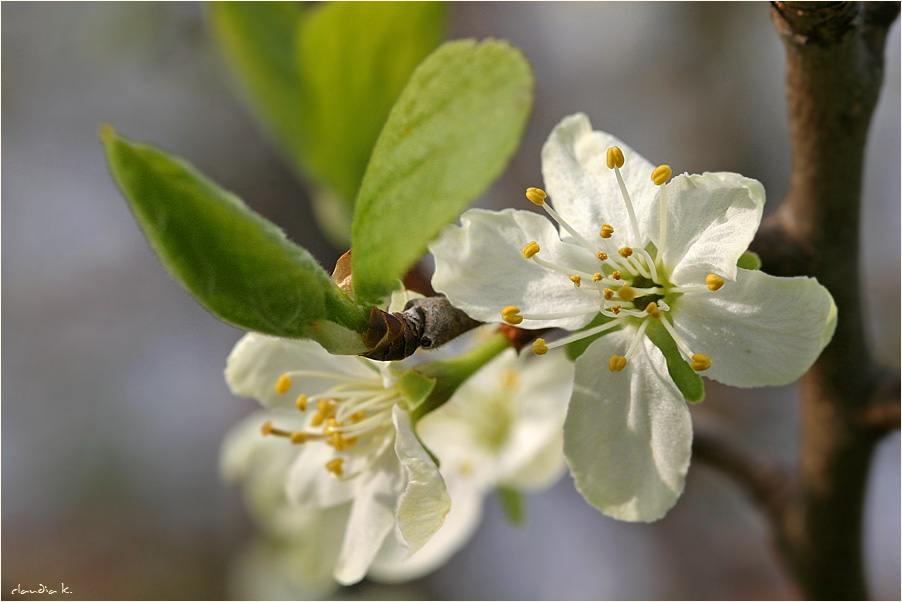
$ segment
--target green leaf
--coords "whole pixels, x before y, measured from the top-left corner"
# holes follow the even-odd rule
[[[524,497],[520,491],[507,487],[499,487],[496,491],[503,512],[506,518],[515,526],[519,526],[524,523],[526,514]]]
[[[307,251],[289,241],[277,227],[249,209],[234,195],[218,187],[185,162],[171,157],[152,147],[133,143],[117,135],[111,126],[105,126],[101,133],[111,171],[149,241],[168,271],[209,310],[219,318],[238,327],[277,336],[314,338],[336,352],[356,353],[365,350],[360,334],[368,327],[368,310],[359,307],[343,293]]]
[[[417,65],[439,45],[444,34],[446,9],[443,3],[423,2],[336,2],[318,6],[303,23],[297,41],[297,58],[304,108],[302,152],[311,172],[315,178],[343,199],[350,213],[373,148],[392,107]]]
[[[687,401],[694,403],[701,402],[704,398],[705,393],[703,380],[690,366],[683,358],[674,340],[667,330],[660,324],[659,320],[652,320],[647,328],[646,333],[654,344],[661,350],[666,360],[668,371],[674,382]]]
[[[761,261],[759,255],[751,251],[746,251],[739,259],[737,263],[737,267],[749,270],[757,270],[761,268]]]
[[[372,301],[382,298],[426,250],[426,245],[475,198],[479,196],[502,171],[521,139],[532,104],[533,78],[529,64],[519,51],[505,42],[464,40],[444,44],[417,68],[391,112],[374,149],[357,200],[352,232],[354,289],[358,299]]]
[[[237,78],[243,90],[246,101],[264,124],[267,130],[296,168],[301,162],[301,148],[298,143],[302,140],[300,84],[295,57],[295,39],[302,15],[299,4],[291,2],[210,2],[208,6],[208,23],[228,65]]]
[[[392,107],[415,67],[440,44],[445,30],[447,9],[442,2],[328,2],[303,11],[296,3],[271,2],[213,2],[208,9],[211,28],[227,62],[240,83],[249,104],[296,171],[317,183],[312,196],[318,220],[332,238],[347,243],[353,206],[372,149]]]

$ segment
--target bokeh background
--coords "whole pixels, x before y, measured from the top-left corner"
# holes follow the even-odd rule
[[[217,478],[217,452],[224,432],[256,404],[231,397],[222,377],[225,357],[242,333],[213,319],[168,276],[151,251],[110,178],[96,131],[107,120],[132,139],[149,141],[184,157],[275,222],[330,267],[341,252],[316,231],[304,188],[293,178],[239,101],[206,29],[203,6],[195,3],[6,3],[2,4],[2,471],[2,598],[22,598],[11,590],[66,583],[72,599],[226,598],[235,595],[229,565],[253,532],[235,492]],[[450,37],[505,37],[526,52],[537,76],[536,105],[524,142],[503,178],[478,202],[486,207],[521,205],[523,188],[540,184],[539,148],[554,124],[570,112],[586,111],[595,125],[621,137],[654,162],[668,162],[676,172],[736,171],[763,181],[772,211],[786,191],[789,171],[783,52],[764,3],[463,3],[453,5]],[[796,597],[772,554],[768,530],[757,510],[721,475],[696,462],[681,501],[665,519],[647,526],[613,522],[587,506],[566,477],[550,491],[529,497],[527,525],[515,529],[505,522],[494,498],[487,501],[485,523],[470,544],[440,571],[412,583],[392,588],[367,582],[336,592],[339,599],[780,599]],[[900,39],[898,22],[889,37],[885,86],[871,131],[863,206],[863,269],[868,334],[881,360],[899,368],[900,118]],[[790,463],[796,450],[798,418],[793,387],[735,391],[710,384],[707,401],[693,410],[697,421],[717,426],[742,443]],[[875,598],[900,599],[900,440],[897,432],[881,445],[875,459],[867,500],[866,549],[868,576]]]

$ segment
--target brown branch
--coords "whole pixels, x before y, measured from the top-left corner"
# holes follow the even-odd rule
[[[876,379],[875,387],[870,398],[869,403],[862,408],[859,417],[860,427],[878,440],[889,433],[900,429],[900,410],[902,406],[900,402],[900,374],[885,369]]]
[[[867,596],[861,554],[861,523],[865,489],[875,438],[859,416],[876,385],[868,375],[877,373],[865,341],[858,276],[861,179],[867,133],[883,77],[883,52],[886,30],[899,12],[899,4],[773,2],[772,19],[783,40],[787,57],[787,90],[793,166],[789,193],[764,235],[785,237],[784,245],[799,252],[775,271],[803,273],[815,277],[832,292],[840,316],[833,340],[802,382],[802,425],[798,493],[787,508],[786,520],[779,526],[786,556],[807,596],[814,599],[862,599]],[[769,269],[780,265],[780,258],[774,257]]]

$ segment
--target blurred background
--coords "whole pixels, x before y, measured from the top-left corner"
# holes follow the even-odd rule
[[[2,219],[2,445],[3,599],[20,583],[24,590],[65,583],[72,599],[203,599],[253,595],[230,589],[232,560],[253,534],[236,491],[219,482],[216,460],[223,433],[256,405],[231,396],[222,378],[226,355],[242,333],[213,319],[169,277],[150,249],[109,175],[96,131],[107,120],[129,138],[150,142],[181,156],[275,222],[330,268],[343,249],[332,248],[313,223],[306,193],[264,138],[239,100],[205,27],[204,6],[196,3],[7,3],[2,6]],[[452,5],[450,37],[505,38],[525,51],[537,74],[536,107],[522,146],[504,175],[477,204],[488,207],[522,205],[525,186],[541,185],[539,152],[546,135],[563,116],[584,110],[597,127],[617,134],[653,162],[669,163],[675,172],[736,171],[764,182],[772,211],[786,191],[789,174],[783,51],[764,3],[465,3]],[[721,475],[696,462],[681,500],[665,519],[650,525],[623,524],[604,517],[584,503],[567,476],[550,491],[529,497],[526,526],[509,527],[494,498],[487,501],[485,522],[471,543],[438,572],[407,585],[390,587],[367,582],[336,592],[338,599],[781,599],[797,597],[771,553],[770,534],[756,509]],[[863,261],[869,334],[880,359],[899,367],[900,179],[900,36],[897,22],[888,40],[886,80],[871,132],[863,205]],[[738,390],[709,385],[706,403],[692,409],[698,422],[713,424],[752,449],[792,462],[799,422],[793,388]],[[866,514],[866,563],[874,598],[900,598],[900,440],[897,432],[880,445],[872,471]]]

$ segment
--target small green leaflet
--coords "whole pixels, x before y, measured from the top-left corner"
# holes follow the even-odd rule
[[[133,143],[117,135],[111,126],[103,126],[101,133],[111,171],[149,241],[166,268],[196,299],[217,317],[240,328],[278,336],[316,339],[332,352],[357,353],[365,350],[360,334],[368,327],[368,311],[359,307],[343,293],[307,251],[289,241],[279,228],[251,210],[236,196],[218,187],[186,163],[149,146]]]
[[[661,351],[665,358],[668,371],[674,382],[687,401],[694,403],[702,402],[705,394],[703,379],[690,366],[688,362],[683,358],[674,340],[664,327],[660,324],[660,320],[650,320],[646,333],[649,338]]]
[[[498,177],[520,142],[532,104],[533,77],[529,64],[518,50],[504,42],[464,40],[444,44],[417,67],[391,112],[374,149],[358,196],[352,228],[354,288],[358,300],[376,302],[388,294],[401,276],[422,256],[427,246],[447,223],[452,221]]]

